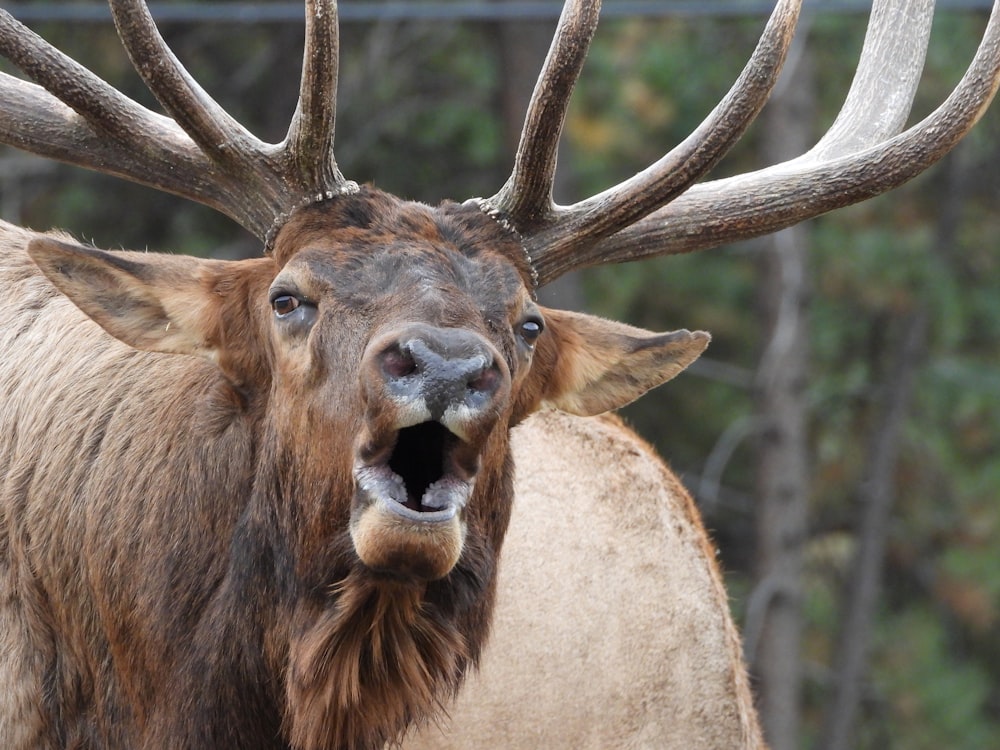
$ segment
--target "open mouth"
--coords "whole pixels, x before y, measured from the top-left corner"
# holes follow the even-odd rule
[[[359,463],[354,470],[364,500],[370,503],[378,503],[388,510],[408,520],[423,522],[445,521],[454,517],[466,504],[472,491],[476,461],[470,468],[462,456],[469,448],[459,438],[438,422],[429,421],[401,429],[397,432],[387,457],[371,463]]]
[[[445,464],[446,450],[456,444],[459,439],[437,422],[426,422],[400,430],[393,452],[388,461],[388,466],[403,482],[406,493],[405,506],[418,512],[441,510],[439,493],[431,490],[446,476]]]

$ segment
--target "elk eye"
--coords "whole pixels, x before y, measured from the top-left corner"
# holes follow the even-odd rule
[[[528,319],[521,323],[520,330],[520,335],[523,341],[530,346],[534,344],[544,329],[544,322],[539,318],[532,318]]]
[[[271,304],[275,314],[279,317],[284,317],[292,313],[300,306],[301,302],[297,297],[289,294],[281,294],[271,298]]]

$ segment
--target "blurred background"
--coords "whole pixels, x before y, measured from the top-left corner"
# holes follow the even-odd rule
[[[998,104],[943,163],[897,191],[761,240],[681,256],[582,272],[543,292],[545,303],[579,308],[652,329],[703,328],[714,334],[708,355],[686,374],[625,410],[624,415],[657,448],[691,489],[719,548],[769,738],[775,750],[798,748],[1000,749],[1000,247],[1000,109]],[[515,0],[387,3],[343,0],[337,159],[346,176],[429,203],[494,193],[508,174],[528,95],[547,48],[559,4]],[[602,23],[574,99],[561,152],[557,200],[567,203],[592,194],[646,166],[686,136],[728,90],[754,47],[770,5],[749,0],[606,0]],[[220,214],[150,190],[0,148],[0,217],[36,229],[63,228],[102,247],[146,248],[230,258],[258,255],[260,244]],[[205,88],[235,117],[268,141],[281,140],[296,100],[304,28],[300,2],[162,2],[151,5],[167,42]],[[780,89],[749,134],[711,176],[752,170],[801,153],[830,125],[846,94],[864,36],[868,3],[818,0],[807,7]],[[101,2],[4,2],[4,6],[58,47],[146,106],[157,108],[128,63]],[[912,121],[939,105],[963,73],[986,23],[985,4],[942,0]]]

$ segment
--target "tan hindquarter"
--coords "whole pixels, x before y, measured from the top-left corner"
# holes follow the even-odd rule
[[[517,473],[516,504],[502,559],[498,605],[491,640],[479,675],[470,677],[448,719],[403,743],[406,750],[490,749],[544,750],[644,748],[670,750],[760,748],[761,744],[737,637],[712,550],[689,496],[657,456],[614,417],[583,419],[546,411],[515,430],[514,450]]]

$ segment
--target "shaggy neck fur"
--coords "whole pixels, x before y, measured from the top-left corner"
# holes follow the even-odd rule
[[[336,603],[322,609],[302,603],[295,615],[287,686],[289,734],[294,747],[309,750],[324,748],[363,750],[381,748],[386,742],[398,740],[408,724],[438,712],[443,699],[453,697],[471,660],[469,645],[452,621],[442,616],[440,609],[424,600],[425,584],[377,582],[356,571],[335,588]]]
[[[325,493],[311,499],[307,488],[323,486],[307,467],[296,466],[294,483],[285,489],[290,514],[308,529],[287,561],[297,572],[299,593],[292,602],[287,627],[288,649],[284,678],[285,702],[283,733],[296,750],[382,750],[386,743],[398,742],[408,727],[431,721],[453,700],[466,674],[475,666],[488,635],[490,615],[494,603],[496,555],[509,518],[509,504],[513,494],[511,462],[505,432],[499,430],[492,442],[501,459],[485,460],[479,479],[480,491],[467,508],[470,532],[460,561],[446,578],[430,582],[396,579],[367,570],[357,561],[346,534],[333,535],[319,526],[322,518],[336,525],[344,525],[322,500]],[[334,572],[334,578],[323,583],[322,571]],[[302,534],[302,527],[284,536],[291,539]],[[325,548],[316,541],[320,538],[329,540]]]

